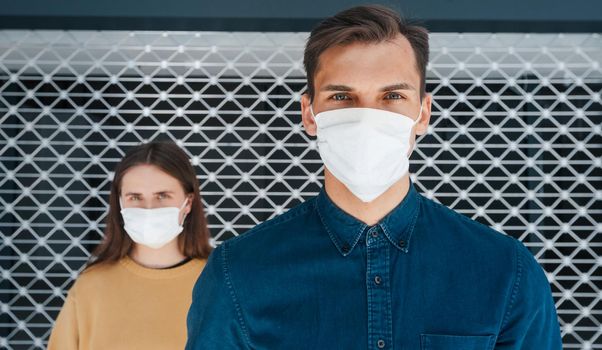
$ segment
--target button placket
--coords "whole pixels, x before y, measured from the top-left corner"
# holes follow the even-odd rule
[[[390,249],[394,247],[387,243],[388,241],[377,225],[369,230],[366,236],[367,255],[367,272],[366,277],[368,312],[368,348],[375,349],[385,349],[391,347],[392,339],[392,319],[390,307],[391,303],[390,290],[390,284],[386,277],[390,275],[389,268],[389,261]]]

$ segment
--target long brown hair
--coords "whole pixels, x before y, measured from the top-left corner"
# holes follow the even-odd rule
[[[180,182],[186,194],[191,196],[192,200],[190,213],[186,216],[183,226],[183,231],[178,237],[179,248],[186,257],[203,259],[208,257],[211,251],[211,247],[209,243],[209,231],[199,191],[199,183],[194,170],[186,154],[173,142],[150,142],[130,149],[116,167],[114,178],[111,185],[109,201],[109,210],[106,220],[106,226],[103,239],[99,245],[93,252],[88,267],[107,262],[115,262],[125,257],[133,247],[133,242],[124,229],[119,200],[121,192],[121,183],[124,175],[130,168],[140,165],[153,165],[175,178]]]

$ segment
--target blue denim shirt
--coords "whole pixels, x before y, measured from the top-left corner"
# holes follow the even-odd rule
[[[193,291],[193,300],[187,321],[189,338],[186,349],[348,349],[466,350],[509,349],[549,350],[561,349],[560,331],[554,304],[546,276],[529,251],[517,240],[499,233],[418,194],[411,185],[409,192],[403,201],[375,226],[368,226],[338,208],[324,192],[280,216],[259,225],[247,233],[224,242],[213,252]]]

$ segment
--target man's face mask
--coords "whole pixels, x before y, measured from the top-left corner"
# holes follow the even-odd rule
[[[327,169],[339,180],[357,197],[364,202],[370,202],[382,194],[401,178],[408,173],[411,140],[413,127],[417,124],[422,112],[422,103],[417,121],[405,115],[384,110],[368,108],[348,108],[325,111],[314,116],[312,105],[310,110],[317,124],[317,139],[319,153]]]

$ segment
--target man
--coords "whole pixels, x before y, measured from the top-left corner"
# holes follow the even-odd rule
[[[408,176],[408,158],[414,146],[416,136],[426,132],[431,112],[431,96],[425,93],[425,74],[428,57],[428,35],[425,29],[405,24],[392,10],[378,6],[354,7],[325,20],[313,30],[307,43],[304,60],[308,81],[307,93],[302,97],[302,119],[307,134],[317,136],[320,154],[325,164],[324,188],[318,196],[238,237],[226,241],[213,252],[195,288],[188,318],[188,349],[527,349],[561,349],[560,331],[550,288],[544,273],[529,251],[515,239],[496,232],[418,194]]]

